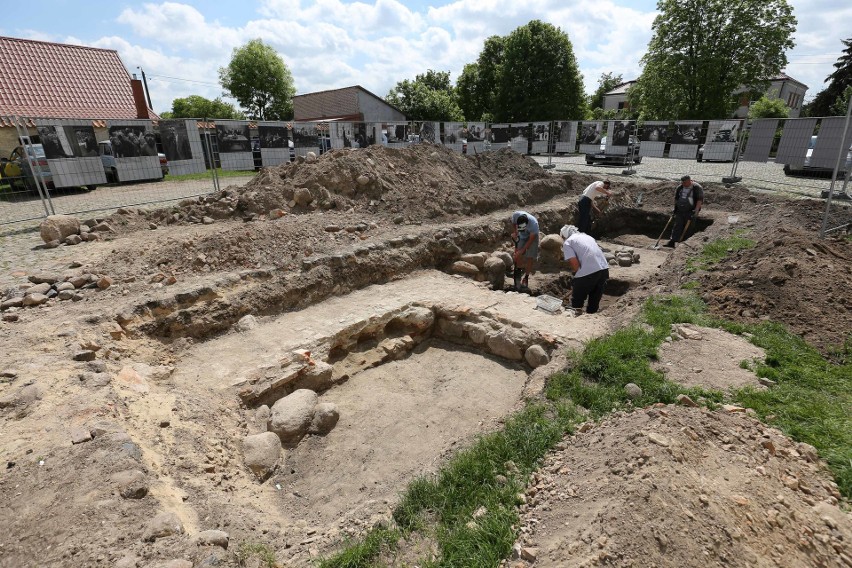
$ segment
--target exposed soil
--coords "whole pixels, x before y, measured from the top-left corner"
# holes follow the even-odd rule
[[[420,145],[409,148],[342,150],[263,171],[248,185],[158,211],[122,210],[106,219],[105,241],[20,253],[45,257],[39,270],[15,271],[3,300],[22,295],[29,275],[94,276],[79,290],[81,301],[51,299],[41,306],[5,309],[0,329],[0,453],[6,465],[0,478],[0,566],[86,566],[149,567],[236,566],[239,543],[267,545],[282,566],[305,566],[388,515],[405,484],[430,471],[478,434],[492,430],[526,398],[537,396],[548,374],[568,364],[563,352],[628,322],[648,295],[678,291],[686,280],[695,280],[712,313],[734,321],[782,323],[829,356],[852,328],[852,244],[845,234],[818,239],[824,204],[818,201],[791,201],[709,182],[698,232],[674,250],[651,250],[671,210],[673,183],[642,184],[613,176],[616,192],[594,228],[608,250],[628,246],[641,255],[638,265],[612,268],[612,279],[624,284],[605,299],[602,312],[577,318],[540,312],[531,296],[490,291],[481,277],[445,276],[462,254],[511,250],[507,220],[514,208],[537,214],[547,234],[574,218],[577,196],[593,178],[579,174],[552,175],[510,150],[465,157],[439,147]],[[621,414],[565,440],[550,457],[527,492],[522,538],[526,558],[506,562],[547,566],[615,565],[850,566],[852,524],[826,469],[811,449],[797,444],[745,414],[668,406]],[[287,394],[285,373],[312,375],[314,362],[334,368],[317,392],[340,409],[340,422],[326,435],[310,435],[283,451],[272,473],[261,482],[244,463],[243,438],[266,430],[266,410],[245,390],[273,384],[264,396]],[[743,338],[698,328],[699,337],[663,345],[659,364],[674,381],[724,390],[758,382],[739,362],[763,355]],[[687,261],[709,240],[731,236],[741,228],[757,246],[730,255],[711,270],[691,272]],[[535,293],[567,293],[556,266],[545,267],[530,282]],[[545,347],[552,361],[536,370],[515,343]],[[227,550],[208,532],[214,529],[229,533]]]

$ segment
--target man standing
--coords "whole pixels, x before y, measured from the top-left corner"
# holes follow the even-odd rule
[[[563,239],[563,256],[574,275],[572,286],[571,307],[575,309],[582,309],[588,297],[587,313],[592,314],[598,311],[605,286],[609,276],[608,263],[601,249],[596,242],[593,237],[579,231],[577,227],[570,225],[565,225],[560,231],[560,235]]]
[[[592,208],[600,215],[601,211],[595,202],[595,198],[599,196],[604,196],[607,198],[612,195],[609,179],[602,181],[596,181],[589,185],[583,192],[578,203],[578,216],[579,214],[578,227],[579,231],[590,234],[592,225]]]
[[[672,214],[675,218],[674,226],[671,235],[670,239],[664,246],[674,248],[677,242],[681,242],[685,237],[688,222],[694,222],[703,205],[703,200],[704,196],[703,189],[699,184],[693,182],[688,174],[681,177],[681,184],[675,189],[675,206]]]
[[[524,211],[515,211],[512,215],[512,222],[514,227],[512,238],[515,243],[515,249],[513,257],[514,263],[514,284],[516,291],[522,287],[528,288],[529,282],[529,276],[533,273],[534,263],[537,259],[539,247],[539,227],[536,217]],[[523,280],[520,279],[523,272]]]

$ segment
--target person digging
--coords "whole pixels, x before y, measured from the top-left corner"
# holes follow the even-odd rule
[[[534,264],[538,257],[539,243],[539,227],[536,217],[524,211],[517,211],[512,214],[512,223],[514,228],[511,239],[515,242],[515,248],[513,256],[514,268],[513,277],[515,290],[529,289],[529,277],[534,271]]]
[[[587,301],[586,313],[591,314],[596,313],[599,309],[609,275],[609,264],[602,250],[593,237],[580,231],[575,225],[564,225],[560,231],[560,235],[563,239],[563,258],[574,275],[572,282],[571,306],[576,315],[580,314]]]
[[[675,220],[670,239],[663,247],[675,248],[677,242],[682,242],[686,236],[690,224],[694,223],[703,205],[704,194],[702,186],[692,181],[690,175],[684,175],[681,179],[681,184],[675,189],[675,202],[674,209],[672,214]]]

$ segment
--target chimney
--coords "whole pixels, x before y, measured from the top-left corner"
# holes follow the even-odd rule
[[[134,78],[135,79],[131,79],[131,87],[135,105],[137,117],[139,119],[149,119],[149,114],[143,87],[142,81]]]

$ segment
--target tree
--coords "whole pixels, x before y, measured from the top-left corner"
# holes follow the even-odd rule
[[[752,119],[769,118],[788,118],[790,109],[781,99],[764,95],[750,105],[748,113],[748,118]]]
[[[494,117],[496,121],[582,119],[585,113],[586,103],[582,80],[572,46],[567,34],[557,27],[539,20],[534,20],[514,30],[504,40],[502,61],[498,67],[497,89],[493,110]]]
[[[835,102],[830,108],[830,115],[845,115],[848,110],[849,101],[852,96],[852,85],[849,85],[838,97]]]
[[[191,95],[187,97],[174,99],[171,112],[162,113],[162,118],[203,118],[234,119],[238,120],[245,119],[245,114],[235,108],[232,104],[224,102],[218,96],[216,99],[210,100],[198,95]]]
[[[796,25],[791,6],[784,0],[740,0],[733,6],[728,0],[659,0],[657,7],[660,13],[654,21],[652,38],[643,59],[641,108],[645,119],[708,119],[729,117],[737,104],[732,92],[743,87],[765,91],[772,77],[780,72],[787,62],[785,51],[794,46],[792,38]]]
[[[457,83],[457,97],[466,119],[474,121],[484,120],[489,121],[493,120],[493,112],[503,58],[505,38],[498,36],[492,36],[486,39],[482,50],[476,62],[466,65]]]
[[[397,83],[389,92],[385,99],[389,103],[400,109],[409,120],[458,121],[464,120],[464,116],[456,100],[455,91],[450,80],[450,73],[434,71],[430,69],[424,74],[417,75],[413,81],[407,79]]]
[[[838,114],[845,115],[847,106],[841,104],[842,112],[838,113],[832,108],[843,102],[838,100],[842,97],[845,90],[852,85],[852,38],[840,41],[847,47],[834,65],[835,71],[828,76],[825,81],[830,82],[828,86],[819,92],[808,107],[808,116],[825,116]]]
[[[253,39],[242,47],[234,48],[231,60],[228,66],[219,69],[219,79],[226,96],[230,96],[237,100],[246,111],[250,119],[265,120],[284,120],[291,119],[293,115],[292,97],[296,94],[292,75],[283,60],[272,47],[265,44],[259,39]]]
[[[590,109],[603,109],[604,103],[604,95],[624,82],[621,74],[617,75],[613,75],[611,72],[601,74],[598,83],[598,87],[594,93],[590,96],[588,105]]]

